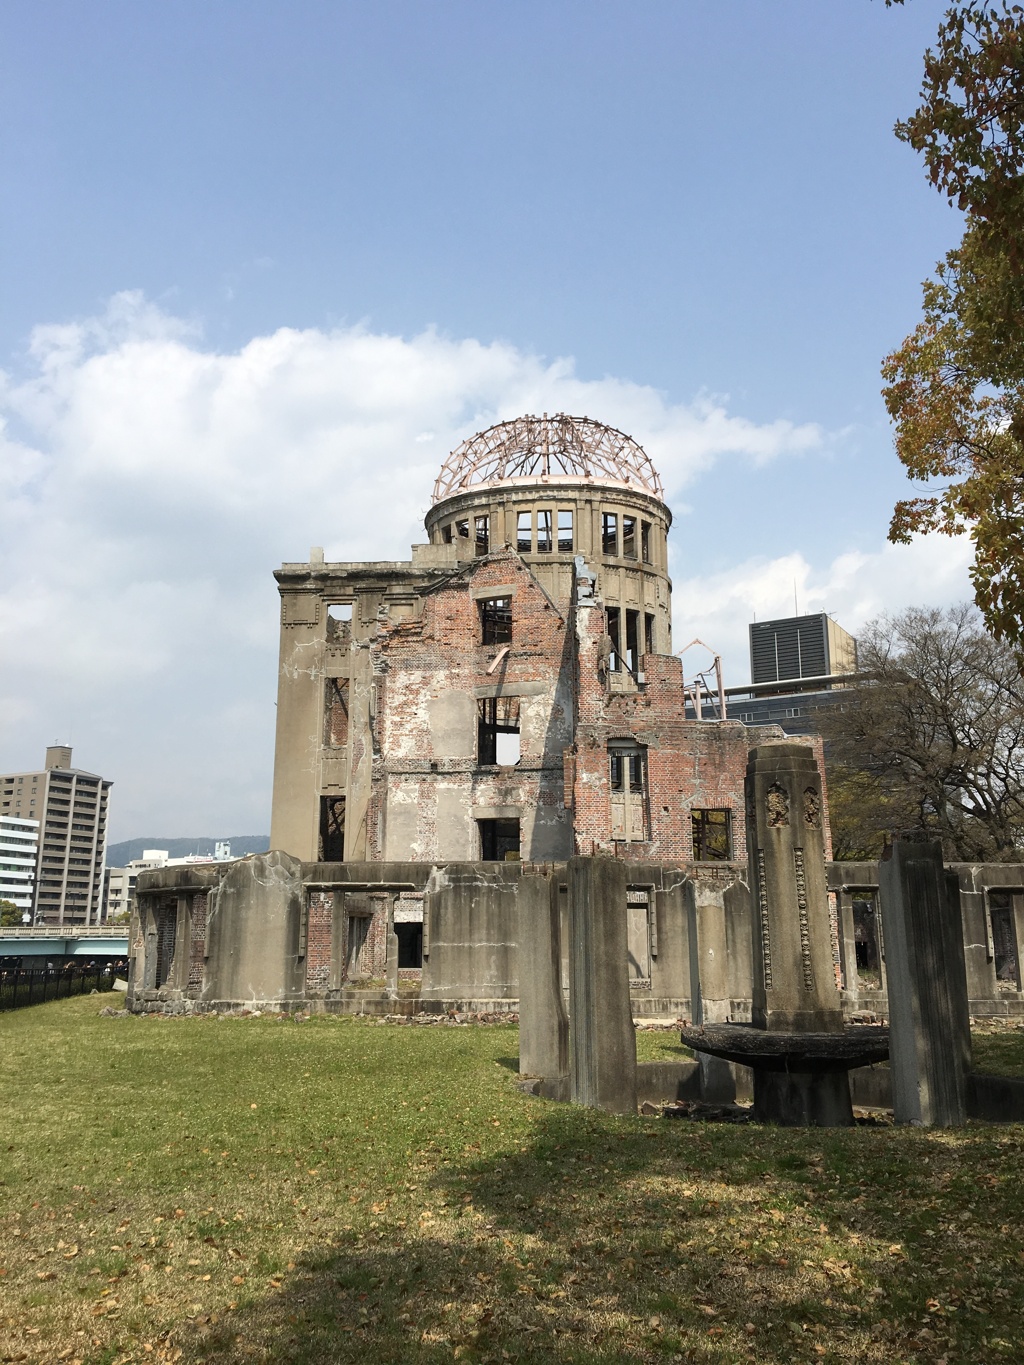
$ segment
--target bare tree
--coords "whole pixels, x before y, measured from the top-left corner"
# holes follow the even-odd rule
[[[1024,682],[1013,650],[987,633],[974,606],[966,604],[945,610],[914,608],[895,616],[883,616],[868,625],[858,639],[859,679],[822,721],[828,759],[834,841],[838,857],[876,857],[887,833],[903,828],[927,829],[942,839],[946,856],[957,861],[1006,861],[1020,857],[1024,833]]]

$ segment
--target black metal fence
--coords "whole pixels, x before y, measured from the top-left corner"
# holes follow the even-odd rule
[[[115,960],[105,959],[80,962],[47,962],[41,965],[25,966],[5,966],[0,969],[0,1011],[61,999],[94,991],[103,992],[112,991],[115,975],[124,979],[127,975],[127,961],[120,959]]]

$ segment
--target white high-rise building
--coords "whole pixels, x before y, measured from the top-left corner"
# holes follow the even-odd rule
[[[21,818],[0,814],[0,900],[10,901],[21,911],[31,915],[38,852],[40,824],[38,820]]]

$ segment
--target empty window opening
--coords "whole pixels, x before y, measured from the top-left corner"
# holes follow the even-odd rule
[[[478,763],[482,765],[514,766],[520,760],[520,699],[516,697],[482,698],[478,704]]]
[[[630,673],[635,675],[638,669],[639,658],[638,637],[639,611],[628,609],[625,612],[625,645],[624,660],[626,668]]]
[[[609,775],[612,839],[628,842],[644,841],[648,839],[646,750],[641,746],[620,742],[609,745]]]
[[[646,654],[656,654],[655,633],[655,616],[650,613],[645,613],[644,622],[644,645]]]
[[[553,514],[551,510],[538,510],[537,515],[537,541],[536,548],[538,553],[551,553],[553,548]]]
[[[644,563],[651,564],[651,524],[645,521],[641,521],[641,558]]]
[[[346,974],[350,979],[369,975],[368,966],[362,961],[367,943],[371,920],[369,916],[350,916],[348,918],[348,937],[346,961]]]
[[[730,811],[726,809],[693,809],[691,813],[691,820],[693,855],[694,861],[720,861],[729,860],[731,856],[731,830]]]
[[[470,524],[468,519],[460,519],[455,522],[455,531],[457,536],[468,540],[470,536]]]
[[[517,551],[527,553],[532,552],[532,513],[528,511],[524,512],[520,511],[517,517]]]
[[[329,605],[327,609],[327,640],[331,642],[348,640],[351,636],[353,611],[353,604],[349,602]]]
[[[621,668],[620,650],[620,609],[616,607],[609,607],[606,609],[607,633],[611,642],[611,650],[609,660],[609,669],[616,672]]]
[[[481,855],[483,861],[520,861],[520,821],[516,819],[483,819],[478,821],[480,831]]]
[[[558,514],[558,549],[560,553],[571,553],[574,547],[573,524],[573,511],[569,509],[559,509]]]
[[[442,538],[444,543],[452,543],[453,539],[452,525],[450,523],[442,526]]]
[[[998,988],[1002,991],[1020,991],[1020,976],[1018,950],[1012,893],[989,891],[989,904],[992,935],[993,959]]]
[[[328,679],[326,685],[325,710],[325,744],[330,747],[338,747],[346,744],[348,735],[348,699],[349,679]]]
[[[602,551],[604,555],[617,556],[618,552],[618,514],[603,511],[602,516]]]
[[[485,515],[475,517],[475,548],[477,556],[483,556],[489,553],[489,517]]]
[[[637,559],[636,531],[636,518],[628,515],[623,515],[622,522],[622,554],[623,558]]]
[[[880,988],[881,983],[877,908],[875,897],[869,894],[862,894],[852,902],[855,961],[859,984],[869,987]]]
[[[511,598],[489,598],[480,600],[479,607],[481,619],[482,641],[483,645],[507,644],[512,642],[512,605]]]
[[[345,796],[320,796],[320,812],[318,862],[340,862],[344,860],[345,804]]]
[[[396,922],[393,927],[398,940],[398,969],[413,969],[422,968],[423,962],[423,922]]]

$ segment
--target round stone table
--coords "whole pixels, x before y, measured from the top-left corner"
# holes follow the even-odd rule
[[[712,1024],[681,1029],[681,1041],[688,1047],[750,1067],[754,1076],[754,1116],[757,1121],[785,1126],[852,1126],[854,1121],[848,1081],[848,1070],[887,1060],[889,1053],[888,1028],[881,1026],[850,1026],[837,1033],[782,1033],[736,1024]]]

